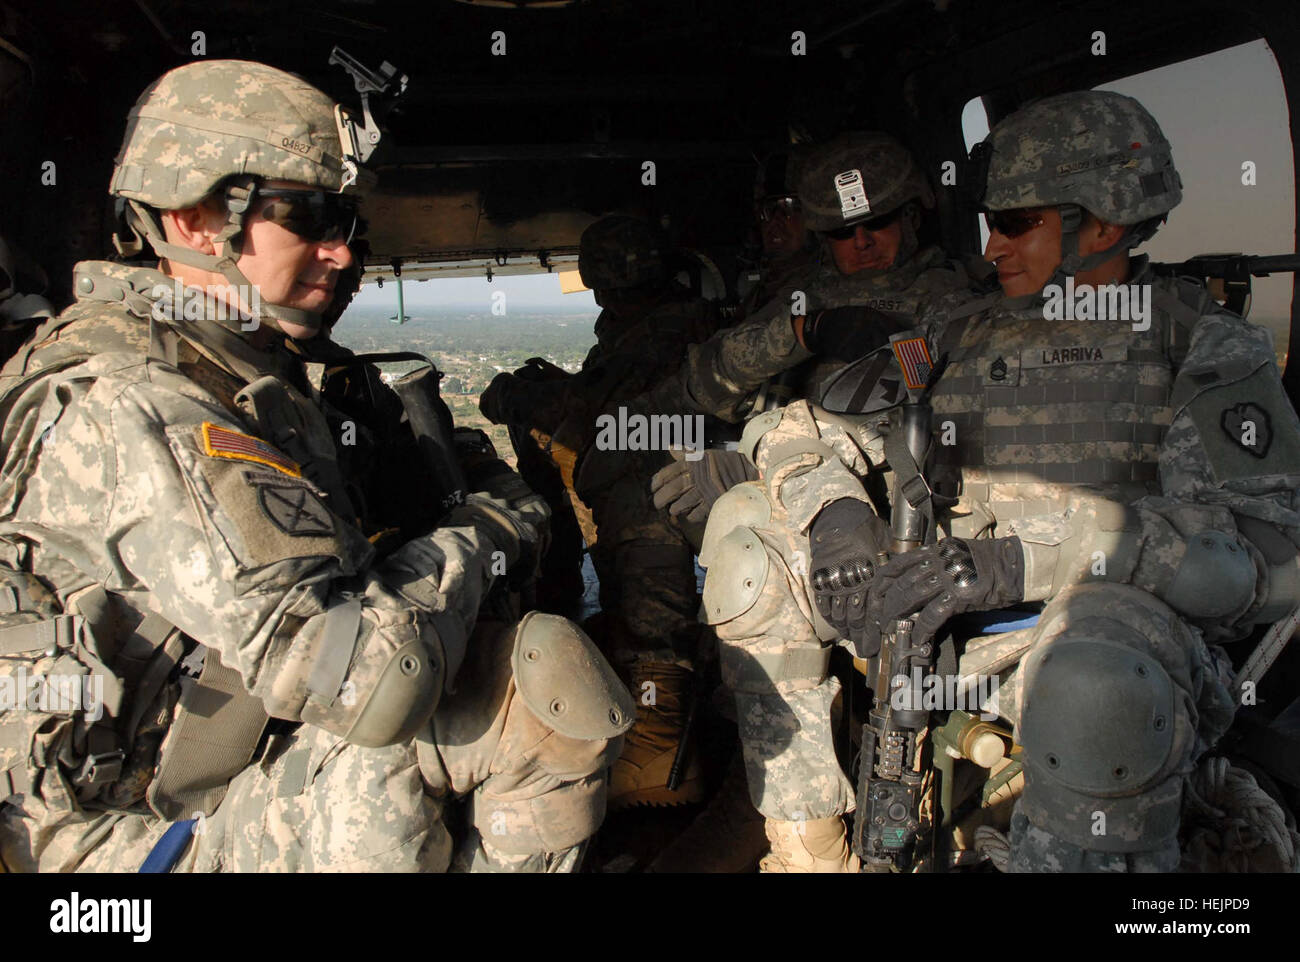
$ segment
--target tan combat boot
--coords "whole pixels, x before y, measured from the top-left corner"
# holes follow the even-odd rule
[[[624,735],[623,753],[612,766],[608,794],[608,810],[613,811],[636,805],[677,805],[698,802],[704,796],[697,749],[692,747],[678,790],[670,792],[667,786],[669,775],[684,729],[694,677],[689,669],[670,663],[640,662],[632,665],[630,687],[637,704],[637,716],[632,728]]]
[[[859,871],[859,860],[849,846],[846,827],[841,816],[834,817],[811,820],[782,821],[767,819],[765,826],[766,835],[771,843],[771,853],[760,862],[760,873],[855,873]]]
[[[722,783],[707,807],[694,819],[688,828],[657,856],[647,870],[653,873],[746,873],[754,871],[768,847],[764,831],[764,819],[750,801],[743,757],[738,749],[732,759]]]

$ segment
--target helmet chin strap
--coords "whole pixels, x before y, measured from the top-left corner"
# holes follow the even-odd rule
[[[156,213],[137,201],[127,201],[133,216],[130,227],[138,234],[143,234],[159,257],[222,275],[237,290],[253,290],[255,286],[236,265],[241,252],[245,217],[256,196],[257,182],[254,177],[241,177],[226,185],[225,198],[228,214],[228,222],[213,240],[224,245],[224,254],[205,254],[188,247],[168,242]],[[262,299],[259,293],[255,312],[254,305],[243,303],[240,309],[260,323],[270,325],[288,336],[308,338],[318,333],[322,325],[322,314],[270,303]],[[226,320],[225,325],[243,334],[247,333],[237,317]],[[291,325],[299,329],[295,333],[284,326]],[[126,254],[123,243],[117,243],[119,250]]]
[[[1078,247],[1079,239],[1079,229],[1083,220],[1083,209],[1075,204],[1066,204],[1059,207],[1061,222],[1061,246],[1062,260],[1056,271],[1043,287],[1054,285],[1064,288],[1067,278],[1095,269],[1122,252],[1134,248],[1151,235],[1141,229],[1142,225],[1128,226],[1114,244],[1102,250],[1086,255],[1080,255]]]

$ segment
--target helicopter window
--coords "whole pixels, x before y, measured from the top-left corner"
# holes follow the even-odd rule
[[[1266,42],[1261,39],[1104,84],[1098,88],[1130,95],[1141,101],[1155,116],[1172,145],[1185,196],[1164,227],[1142,249],[1156,261],[1177,262],[1202,253],[1281,254],[1295,251],[1295,171],[1286,93],[1277,62]],[[1249,319],[1272,330],[1280,365],[1286,355],[1295,274],[1281,273],[1253,279]]]
[[[987,111],[981,97],[977,96],[968,101],[962,111],[962,124],[964,141],[967,153],[989,133],[989,125]],[[989,237],[989,231],[983,217],[977,218],[980,232],[980,250],[985,250]]]

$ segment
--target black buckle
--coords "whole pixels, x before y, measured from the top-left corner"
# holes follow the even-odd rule
[[[96,755],[92,754],[87,756],[80,771],[75,779],[79,786],[93,788],[116,781],[120,776],[126,753],[120,750],[116,750]]]
[[[932,497],[932,491],[923,477],[918,474],[902,484],[900,491],[912,508],[918,508]]]

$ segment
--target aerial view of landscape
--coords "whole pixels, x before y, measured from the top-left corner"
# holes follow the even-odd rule
[[[596,339],[592,329],[599,312],[590,293],[560,295],[555,276],[499,277],[491,286],[479,277],[406,284],[405,323],[395,322],[396,294],[391,283],[382,288],[367,284],[333,330],[333,339],[356,352],[413,351],[428,355],[444,375],[440,388],[458,426],[482,428],[489,434],[500,456],[513,465],[516,460],[505,427],[489,423],[479,412],[478,398],[497,373],[519,369],[530,357],[541,357],[571,372],[576,372]],[[401,374],[417,366],[416,361],[380,365],[385,372]],[[504,313],[494,314],[491,293],[506,291]]]

